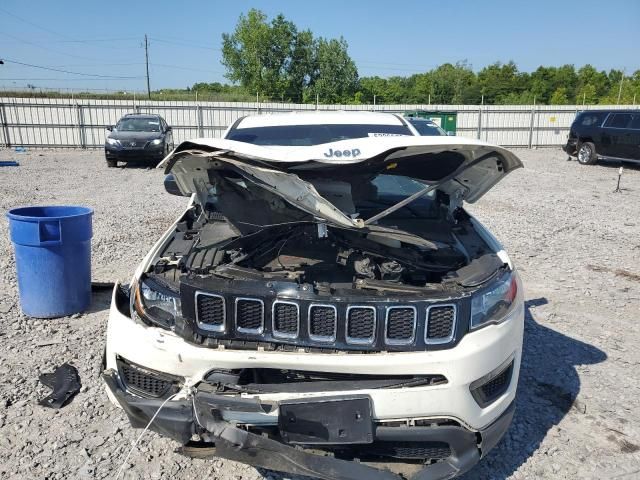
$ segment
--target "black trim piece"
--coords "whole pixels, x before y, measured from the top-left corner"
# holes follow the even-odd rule
[[[195,421],[191,401],[187,400],[180,401],[168,401],[158,414],[155,421],[150,424],[149,429],[179,442],[184,445],[188,442],[195,431]],[[133,428],[145,428],[164,402],[162,399],[148,399],[137,397],[126,392],[119,386],[116,372],[112,370],[105,370],[102,375],[107,386],[127,415]]]
[[[128,391],[136,395],[146,398],[162,398],[164,399],[180,390],[182,384],[184,384],[184,378],[160,372],[140,366],[117,355],[116,362],[118,370],[118,376],[123,387]],[[155,381],[164,386],[161,391],[150,391]],[[137,385],[135,381],[131,381],[131,375],[139,376]]]
[[[474,399],[478,404],[483,409],[495,401],[507,391],[512,382],[515,359],[513,353],[508,359],[496,368],[487,374],[471,383],[469,387],[471,393]],[[504,374],[506,374],[506,379],[503,385],[489,396],[486,395],[483,389],[487,384]]]
[[[131,319],[131,308],[130,285],[124,285],[117,283],[114,288],[114,302],[117,309],[121,314]]]
[[[432,298],[421,294],[391,293],[383,297],[374,293],[362,292],[354,294],[344,291],[333,291],[330,295],[317,293],[313,289],[290,282],[282,281],[247,280],[229,280],[211,277],[205,279],[194,276],[181,276],[180,281],[182,316],[176,320],[176,332],[190,343],[215,348],[219,346],[244,350],[263,348],[267,350],[296,351],[301,349],[316,353],[332,353],[336,352],[365,353],[388,351],[433,351],[454,348],[469,330],[471,294],[459,295],[454,299],[442,292],[437,292]],[[425,342],[426,308],[439,305],[455,305],[457,311],[453,338],[444,343]],[[225,330],[216,332],[203,329],[196,321],[195,292],[224,296],[227,309]],[[387,308],[416,307],[415,331],[411,341],[396,342],[385,340]],[[234,306],[236,298],[261,299],[264,303],[264,331],[260,334],[238,331]],[[310,305],[331,305],[337,308],[337,318],[335,341],[331,341],[311,335],[309,323],[309,309]],[[347,337],[347,311],[349,307],[374,309],[376,319],[373,338],[360,342]],[[297,304],[299,324],[298,332],[274,332],[274,306],[275,302]]]

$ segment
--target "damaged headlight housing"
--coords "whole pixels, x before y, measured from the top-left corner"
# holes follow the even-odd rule
[[[504,275],[488,289],[479,292],[473,296],[471,306],[471,329],[475,329],[488,324],[500,323],[505,320],[516,304],[516,300],[518,296],[519,282],[517,273],[513,270]]]
[[[134,287],[134,307],[135,311],[140,317],[160,326],[167,328],[171,328],[175,323],[176,317],[181,315],[181,303],[179,294],[160,284],[149,279],[141,279]]]

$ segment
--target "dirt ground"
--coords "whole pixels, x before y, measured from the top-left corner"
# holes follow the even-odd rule
[[[504,244],[519,269],[525,286],[527,313],[524,351],[515,419],[504,440],[464,479],[549,478],[640,478],[640,167],[625,167],[620,192],[614,194],[619,164],[602,164],[586,167],[567,160],[560,150],[517,151],[526,167],[513,173],[470,209]],[[0,479],[114,478],[139,430],[130,428],[123,412],[108,403],[99,374],[110,293],[95,293],[89,313],[53,320],[34,320],[20,314],[13,255],[4,212],[16,206],[42,204],[79,204],[94,207],[93,276],[95,281],[127,280],[142,257],[183,208],[187,200],[164,193],[161,171],[142,168],[107,169],[101,152],[29,150],[25,155],[0,149],[0,160],[19,160],[20,167],[0,167],[0,405]],[[282,479],[276,474],[221,460],[190,460],[174,452],[177,444],[148,432],[124,468],[125,479]],[[37,404],[50,391],[38,382],[38,375],[68,361],[78,368],[84,387],[71,403],[57,412]]]

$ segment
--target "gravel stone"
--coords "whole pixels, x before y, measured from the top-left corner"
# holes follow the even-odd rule
[[[503,441],[463,478],[467,479],[588,478],[637,478],[640,467],[640,335],[639,323],[640,295],[640,167],[625,166],[620,193],[615,193],[618,164],[601,164],[586,167],[570,161],[557,149],[517,150],[526,167],[511,174],[476,204],[468,207],[504,244],[523,278],[526,300],[525,343],[515,418]],[[108,401],[99,374],[111,292],[95,292],[89,312],[60,319],[38,320],[28,318],[20,313],[13,250],[8,235],[7,218],[0,217],[0,478],[113,478],[140,431],[130,428],[123,412]],[[0,211],[24,205],[63,204],[87,205],[95,209],[92,265],[94,281],[128,281],[136,265],[185,207],[187,199],[164,193],[162,171],[143,168],[107,168],[102,151],[28,150],[19,156],[20,167],[0,167]],[[123,472],[126,479],[282,479],[290,477],[220,459],[206,460],[190,459],[177,454],[175,442],[148,431]],[[60,412],[41,407],[37,402],[50,391],[37,381],[38,375],[68,361],[78,368],[84,389]],[[0,160],[18,159],[18,155],[7,149],[0,150]],[[49,339],[63,339],[63,343],[35,345]]]

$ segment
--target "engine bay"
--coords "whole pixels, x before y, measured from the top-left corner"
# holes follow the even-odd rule
[[[455,223],[444,218],[405,222],[391,218],[362,230],[335,227],[321,222],[303,220],[268,226],[256,226],[250,231],[242,232],[217,211],[202,212],[196,204],[177,225],[174,233],[153,263],[150,274],[159,276],[177,291],[181,275],[248,280],[276,280],[309,286],[318,292],[339,289],[390,291],[411,293],[424,290],[443,289],[445,284],[459,283],[471,267],[476,276],[479,265],[485,269],[487,261],[477,262],[480,258],[496,256],[475,231],[465,214],[461,211]],[[503,263],[496,257],[492,264],[496,267]],[[400,229],[401,225],[412,231]]]

